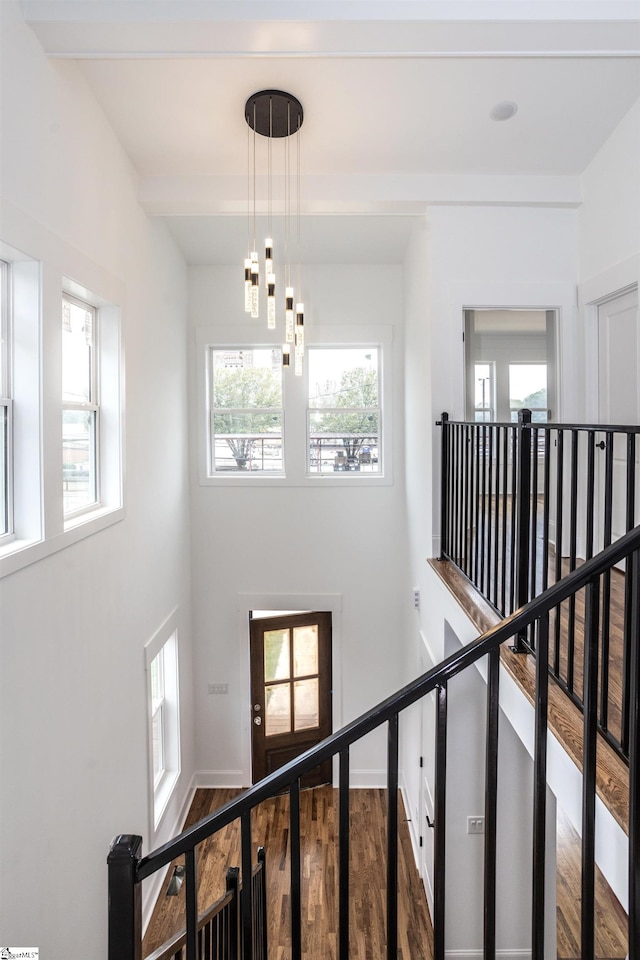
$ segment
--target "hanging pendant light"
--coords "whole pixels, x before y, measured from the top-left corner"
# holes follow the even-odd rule
[[[300,286],[300,154],[299,139],[304,113],[299,100],[290,94],[280,90],[264,90],[251,95],[245,105],[245,117],[248,127],[247,168],[248,173],[247,188],[248,246],[250,252],[244,263],[245,311],[250,313],[252,318],[258,318],[260,313],[260,267],[256,250],[257,180],[257,135],[267,139],[267,222],[268,234],[264,243],[264,275],[266,287],[267,317],[267,329],[275,329],[277,324],[277,296],[276,273],[284,274],[285,341],[287,345],[303,343],[303,335],[296,337],[297,326],[294,288],[291,278],[291,261],[292,253],[291,230],[292,209],[291,198],[291,140],[297,135],[296,195],[298,282]],[[284,261],[276,271],[274,254],[273,219],[273,142],[277,139],[284,140]],[[300,366],[304,350],[302,345],[294,353]],[[283,364],[288,366],[288,354],[283,353]]]

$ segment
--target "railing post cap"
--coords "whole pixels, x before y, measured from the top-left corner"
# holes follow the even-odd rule
[[[528,408],[521,408],[518,412],[518,424],[531,423],[532,419],[532,411]]]
[[[116,836],[112,841],[108,855],[107,862],[111,863],[134,860],[140,860],[143,840],[141,835],[122,834]]]

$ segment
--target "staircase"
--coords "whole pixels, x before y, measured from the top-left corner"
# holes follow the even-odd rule
[[[339,839],[338,868],[339,960],[349,958],[349,913],[353,909],[349,887],[349,750],[363,737],[383,725],[387,732],[387,841],[386,890],[387,960],[398,960],[398,799],[399,731],[403,712],[428,694],[435,693],[437,705],[434,816],[434,960],[444,960],[446,901],[447,729],[449,684],[455,677],[485,661],[487,681],[485,759],[484,912],[483,957],[496,960],[496,899],[499,702],[501,677],[500,648],[527,639],[535,653],[535,733],[533,799],[533,870],[531,902],[521,907],[531,913],[532,960],[544,959],[547,759],[547,731],[550,677],[550,618],[559,616],[560,605],[585,592],[582,794],[583,826],[582,834],[581,955],[584,960],[594,959],[596,752],[598,721],[599,636],[601,632],[601,592],[607,576],[619,563],[625,563],[628,601],[629,670],[628,723],[629,807],[629,957],[640,960],[640,527],[636,527],[595,555],[472,642],[332,736],[282,768],[148,856],[140,858],[141,837],[128,835],[115,838],[109,856],[109,960],[140,960],[142,935],[140,883],[178,857],[185,858],[186,920],[184,943],[172,956],[193,960],[217,955],[203,952],[197,909],[196,848],[234,820],[241,821],[241,877],[252,876],[251,813],[263,800],[288,790],[290,801],[291,922],[291,960],[302,960],[300,829],[300,778],[326,759],[337,757],[339,772]],[[246,884],[240,895],[240,933],[237,951],[219,956],[258,960],[255,905],[252,884]]]

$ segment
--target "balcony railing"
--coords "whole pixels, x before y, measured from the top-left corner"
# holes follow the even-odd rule
[[[442,414],[441,558],[452,560],[503,617],[514,611],[640,522],[639,426],[567,424],[532,422],[530,410],[520,410],[517,423],[454,422]],[[626,760],[629,747],[629,724],[631,613],[630,581],[622,563],[603,577],[600,601],[602,616],[600,627],[599,728],[609,742]],[[550,625],[552,640],[550,667],[556,680],[581,709],[584,660],[581,636],[585,600],[577,593],[553,617]],[[515,638],[514,649],[535,652],[535,638],[531,629]]]

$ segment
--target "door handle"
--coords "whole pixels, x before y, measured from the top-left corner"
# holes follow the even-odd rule
[[[599,441],[601,442],[595,444],[596,447],[602,450],[604,450],[606,446],[605,441],[603,440]]]
[[[259,726],[262,724],[262,720],[261,716],[256,716],[253,721],[255,725]]]

